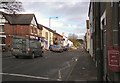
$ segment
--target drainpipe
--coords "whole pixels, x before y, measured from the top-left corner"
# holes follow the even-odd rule
[[[103,55],[101,49],[101,36],[100,23],[100,2],[95,2],[95,11],[96,9],[95,14],[95,21],[96,35],[96,54],[97,68],[97,81],[103,81]]]
[[[115,33],[119,36],[118,37],[114,36],[113,37],[113,45],[116,46],[120,46],[119,38],[120,36],[118,35],[120,35],[119,31],[120,31],[119,27],[120,28],[119,26],[120,24],[119,25],[120,21],[119,23],[120,19],[119,21],[120,17],[119,18],[120,13],[119,15],[120,11],[119,6],[120,2],[114,2],[113,11],[113,18],[114,16],[113,21],[114,19],[113,25],[113,27],[114,25],[113,30],[114,35]],[[120,81],[120,72],[114,72],[114,76],[113,80],[117,82]]]

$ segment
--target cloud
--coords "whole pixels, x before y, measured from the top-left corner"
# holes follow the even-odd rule
[[[75,0],[75,1],[73,0],[69,2],[61,1],[60,3],[59,1],[53,2],[47,2],[46,0],[42,2],[38,1],[34,2],[23,2],[23,6],[28,14],[28,12],[31,13],[35,13],[36,19],[37,17],[38,23],[39,23],[43,25],[48,27],[49,25],[49,17],[56,17],[57,15],[58,19],[52,19],[51,22],[51,27],[54,31],[55,30],[61,34],[63,32],[65,32],[67,36],[70,33],[75,33],[79,35],[80,35],[81,32],[82,37],[86,30],[86,25],[85,21],[86,22],[89,5],[89,2],[85,2],[83,1],[82,3],[82,0],[80,1]]]
[[[26,0],[20,0],[18,1],[27,2],[90,2],[90,0],[28,0],[30,1]]]
[[[74,2],[74,4],[71,2],[68,3],[64,2],[50,2],[52,3],[48,2],[31,2],[23,4],[26,6],[26,10],[37,11],[39,11],[39,13],[43,13],[49,16],[52,16],[57,15],[63,17],[61,16],[68,18],[72,18],[76,16],[77,17],[81,17],[81,19],[83,15],[86,14],[87,10],[88,12],[88,2]],[[29,6],[27,5],[25,4],[29,4]]]

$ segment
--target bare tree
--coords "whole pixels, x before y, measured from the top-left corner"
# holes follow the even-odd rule
[[[71,34],[71,32],[68,36],[68,39],[73,39],[75,40],[79,37],[75,34]]]
[[[74,46],[76,46],[76,47],[80,45],[80,42],[76,39],[79,37],[75,34],[71,34],[71,32],[68,36],[68,39],[73,42]]]
[[[14,0],[9,0],[8,2],[6,1],[1,0],[0,3],[0,9],[3,9],[8,13],[14,14],[20,12],[24,11],[24,9],[22,5],[22,2],[21,2]]]

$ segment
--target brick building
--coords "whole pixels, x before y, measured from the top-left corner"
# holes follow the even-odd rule
[[[58,45],[58,44],[62,44],[63,38],[63,36],[59,34],[55,31],[53,35],[53,44]]]
[[[88,15],[90,20],[90,30],[92,34],[90,43],[92,47],[90,47],[91,53],[90,53],[93,57],[94,61],[95,59],[97,70],[97,76],[98,80],[107,80],[115,82],[116,81],[120,81],[120,49],[120,40],[119,42],[120,36],[120,25],[119,27],[120,21],[120,9],[119,7],[120,3],[118,2],[90,2],[89,11]]]
[[[5,47],[6,49],[11,48],[12,42],[12,37],[15,36],[20,36],[32,38],[39,39],[37,38],[41,37],[42,33],[41,32],[42,28],[38,27],[38,24],[36,18],[34,14],[9,14],[3,13],[2,15],[6,21],[5,22],[3,26],[5,35],[6,37],[4,41]]]

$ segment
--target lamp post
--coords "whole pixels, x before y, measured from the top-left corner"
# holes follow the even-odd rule
[[[51,19],[57,18],[59,17],[49,17],[49,28],[51,28]]]
[[[59,18],[57,17],[49,17],[49,28],[51,28],[51,19]],[[51,45],[52,40],[50,32],[49,33],[50,36],[49,45]]]

